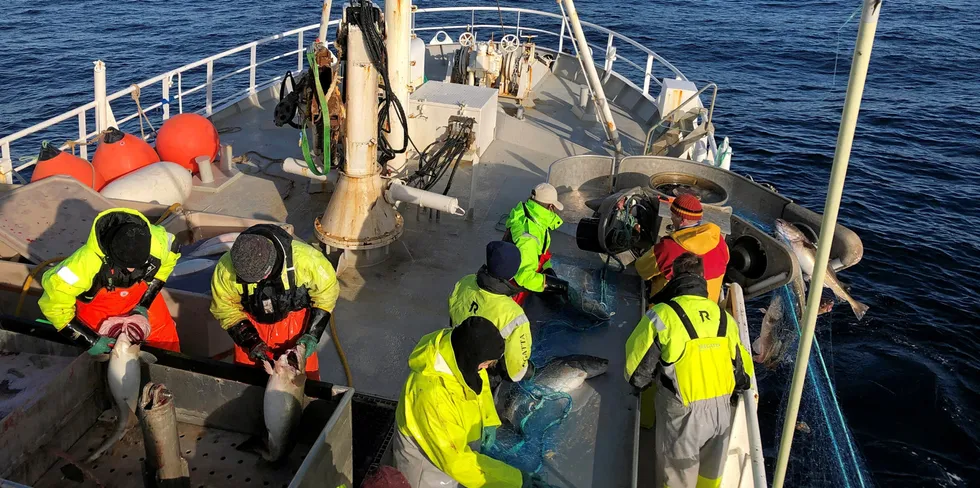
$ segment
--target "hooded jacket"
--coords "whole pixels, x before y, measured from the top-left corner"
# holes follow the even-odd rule
[[[665,237],[635,262],[636,270],[644,280],[654,280],[651,290],[651,295],[659,291],[673,276],[672,266],[674,259],[687,252],[701,256],[704,262],[705,278],[708,284],[708,298],[717,303],[720,297],[723,279],[729,259],[729,251],[720,228],[712,223],[704,223],[697,226],[687,228],[676,231]]]
[[[499,426],[501,422],[497,415],[487,374],[482,370],[478,372],[483,384],[480,394],[467,386],[457,365],[451,342],[451,329],[443,329],[424,336],[413,351],[409,359],[410,372],[403,389],[396,413],[396,419],[399,431],[417,442],[431,462],[439,469],[467,488],[521,488],[523,476],[518,469],[472,450],[468,443],[480,440],[483,428]]]
[[[126,208],[114,208],[102,212],[95,217],[86,243],[55,267],[44,273],[41,282],[44,292],[38,302],[41,312],[56,329],[61,330],[76,316],[76,300],[91,300],[101,288],[127,288],[140,281],[167,280],[172,272],[180,254],[176,252],[175,238],[161,226],[151,224],[139,211]],[[122,223],[142,223],[148,226],[151,235],[150,258],[145,266],[128,273],[114,266],[106,255],[105,247],[109,228]]]
[[[545,277],[539,270],[539,262],[542,255],[549,251],[550,245],[550,231],[558,229],[563,223],[562,219],[554,212],[532,200],[528,199],[512,209],[507,218],[507,229],[503,240],[512,242],[520,249],[521,259],[521,264],[517,273],[514,278],[515,282],[522,287],[533,292],[540,292],[544,290]],[[550,259],[541,265],[541,271],[552,267]]]
[[[476,274],[464,276],[456,285],[449,299],[450,324],[455,327],[471,316],[480,316],[490,321],[496,326],[505,342],[504,361],[507,373],[512,381],[520,381],[527,372],[532,344],[532,339],[529,321],[522,308],[511,298],[513,285],[489,275],[485,266]]]

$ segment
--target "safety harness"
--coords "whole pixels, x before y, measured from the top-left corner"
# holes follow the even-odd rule
[[[292,236],[280,227],[272,224],[263,224],[254,226],[244,233],[259,235],[269,239],[276,245],[279,262],[270,278],[256,283],[247,283],[236,277],[236,286],[241,296],[241,302],[244,310],[258,322],[269,324],[283,320],[290,312],[300,310],[309,306],[310,300],[307,286],[296,286],[295,271],[292,252]],[[285,266],[286,280],[282,279],[283,266]]]
[[[689,337],[681,356],[673,363],[665,363],[664,366],[674,366],[674,375],[660,374],[661,384],[667,389],[680,397],[685,406],[693,402],[731,395],[735,389],[735,370],[738,366],[731,357],[729,339],[727,335],[727,314],[718,306],[720,315],[718,332],[715,337],[700,337],[682,306],[674,300],[665,302],[675,313],[684,327]],[[674,376],[673,381],[667,376]]]

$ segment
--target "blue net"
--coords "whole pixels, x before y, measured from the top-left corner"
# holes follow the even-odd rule
[[[567,420],[571,412],[582,399],[576,400],[566,392],[556,391],[539,384],[533,378],[511,385],[502,385],[509,395],[514,395],[512,416],[506,413],[501,417],[514,417],[499,428],[493,444],[483,446],[483,453],[524,471],[540,472],[545,461],[554,455],[561,440],[557,437],[557,427]],[[545,303],[533,296],[524,307],[532,321],[533,348],[531,360],[538,368],[557,357],[577,352],[581,341],[588,340],[596,330],[608,322],[581,312],[581,302],[598,303],[605,311],[607,298],[615,295],[614,284],[606,282],[604,269],[586,269],[580,266],[564,263],[561,258],[554,257],[551,262],[559,276],[569,281],[571,289],[578,290],[570,295],[570,300],[578,303],[567,303],[560,307]],[[502,407],[498,395],[498,413]]]
[[[833,317],[823,316],[818,319],[818,336],[814,340],[799,410],[791,457],[787,472],[787,484],[792,486],[835,487],[859,487],[872,486],[873,482],[863,457],[855,444],[836,396],[833,380],[833,369],[825,357],[825,352],[830,355],[830,322]],[[782,421],[785,417],[793,368],[792,360],[798,347],[801,330],[797,311],[800,304],[796,294],[792,292],[789,284],[775,291],[789,306],[783,308],[783,319],[793,326],[787,329],[792,333],[785,366],[778,368],[767,383],[778,388],[782,395],[778,409],[779,424],[774,431],[774,447],[780,443]],[[825,346],[821,348],[821,337]]]
[[[836,315],[828,313],[818,317],[815,334],[802,395],[786,478],[786,486],[827,487],[858,487],[873,486],[873,481],[863,456],[854,441],[835,393],[831,326]],[[768,318],[775,319],[770,333],[765,338],[767,347],[776,352],[767,357],[766,366],[756,366],[760,392],[760,420],[763,424],[763,442],[767,457],[767,467],[771,477],[782,432],[796,355],[799,345],[804,304],[799,297],[806,297],[806,287],[800,284],[799,296],[792,282],[774,291],[769,306],[781,306],[781,313]],[[772,234],[774,230],[772,223],[762,221],[759,216],[740,212],[736,215],[759,229]],[[766,422],[763,418],[767,403],[774,412],[772,421]],[[751,337],[757,338],[765,331],[755,330]],[[750,326],[760,323],[764,320],[750,320]],[[840,315],[852,319],[847,312]]]

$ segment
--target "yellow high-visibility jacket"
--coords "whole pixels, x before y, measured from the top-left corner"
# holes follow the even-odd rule
[[[521,259],[521,265],[513,280],[520,286],[530,291],[539,292],[544,290],[545,277],[538,269],[541,256],[550,249],[550,231],[558,229],[564,222],[558,215],[533,200],[529,199],[518,204],[510,213],[506,221],[507,233],[504,240],[508,240],[516,245],[520,251]],[[542,265],[542,270],[552,268],[550,259]]]
[[[106,255],[99,237],[105,228],[114,224],[143,222],[149,227],[151,238],[150,257],[153,270],[148,272],[145,280],[158,279],[165,282],[169,277],[180,255],[175,248],[175,238],[161,226],[151,224],[140,212],[127,208],[114,208],[103,211],[95,217],[87,242],[58,265],[44,273],[41,282],[44,292],[38,302],[39,307],[45,317],[56,329],[61,330],[76,316],[76,298],[90,291],[92,295],[97,291],[92,289],[98,275],[106,264]]]
[[[467,488],[521,488],[523,476],[519,470],[500,461],[473,451],[468,444],[481,439],[482,428],[499,426],[501,423],[496,411],[486,371],[479,372],[483,385],[479,395],[467,385],[458,368],[451,342],[451,329],[443,329],[423,336],[409,358],[410,373],[403,389],[396,413],[397,426],[401,433],[415,440],[436,467]]]
[[[490,292],[481,288],[478,283],[476,273],[464,277],[456,284],[453,292],[449,299],[450,322],[453,328],[472,316],[482,317],[492,322],[498,329],[505,342],[504,361],[507,373],[513,381],[520,381],[526,373],[531,352],[532,340],[529,321],[522,308],[509,296]]]
[[[658,303],[645,314],[627,341],[625,375],[628,382],[641,389],[649,387],[658,375],[662,386],[673,393],[686,406],[693,402],[731,395],[736,388],[748,389],[754,369],[751,357],[740,341],[737,324],[733,317],[708,298],[694,295],[681,295],[666,303]]]

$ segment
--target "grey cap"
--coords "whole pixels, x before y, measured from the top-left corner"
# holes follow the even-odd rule
[[[243,281],[250,283],[256,283],[267,277],[272,272],[278,257],[274,243],[268,238],[254,234],[242,234],[236,240],[231,249],[231,258],[237,277]]]

